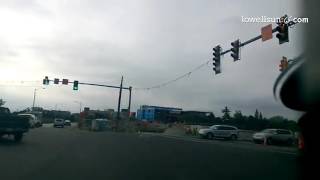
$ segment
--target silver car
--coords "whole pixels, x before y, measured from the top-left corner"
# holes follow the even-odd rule
[[[57,118],[53,120],[55,121],[54,122],[53,126],[56,127],[62,127],[63,129],[64,125],[64,119]]]
[[[266,129],[262,131],[254,134],[253,135],[252,137],[254,142],[257,143],[275,144],[276,143],[285,143],[289,145],[291,145],[294,141],[295,138],[293,133],[291,131],[283,129]]]
[[[217,138],[224,138],[228,139],[235,140],[238,138],[239,134],[238,128],[233,126],[225,125],[214,125],[208,128],[200,129],[198,132],[201,137],[210,139]]]

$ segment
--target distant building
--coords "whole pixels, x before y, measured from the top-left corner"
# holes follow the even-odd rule
[[[155,121],[169,122],[173,122],[177,121],[179,114],[181,114],[182,110],[181,108],[164,107],[156,106],[142,105],[137,111],[137,118],[138,120]]]
[[[107,119],[111,119],[112,117],[112,113],[108,111],[94,110],[87,109],[87,111],[85,111],[86,115],[86,119],[100,119],[98,118],[102,119],[100,118],[104,119],[106,118]]]
[[[121,112],[124,113],[128,113],[128,109],[121,109]]]
[[[42,116],[45,118],[58,118],[69,119],[71,115],[71,112],[67,111],[51,110],[43,110],[42,112]]]
[[[111,112],[115,112],[114,109],[107,109],[104,111]]]

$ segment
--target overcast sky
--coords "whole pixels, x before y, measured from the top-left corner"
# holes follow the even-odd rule
[[[219,44],[225,49],[229,49],[231,42],[239,38],[244,41],[258,35],[261,27],[269,23],[241,23],[241,16],[249,17],[258,16],[279,17],[285,14],[300,17],[299,2],[290,0],[284,1],[274,0],[266,1],[232,0],[228,1],[208,0],[138,0],[134,1],[104,0],[37,0],[0,0],[0,98],[4,99],[11,110],[20,110],[32,106],[34,88],[38,88],[36,101],[36,105],[49,109],[56,109],[78,111],[79,105],[73,101],[79,101],[92,109],[117,108],[118,89],[113,89],[80,85],[78,91],[73,91],[72,86],[56,85],[51,84],[42,89],[42,80],[46,75],[51,79],[56,78],[114,85],[120,85],[121,74],[124,76],[124,85],[135,88],[153,86],[175,78],[212,59],[212,48]],[[276,37],[264,43],[260,40],[250,44],[241,49],[241,60],[234,63],[229,53],[222,58],[222,73],[215,76],[212,70],[212,63],[193,73],[186,78],[159,89],[145,90],[133,90],[132,106],[134,111],[142,104],[151,105],[178,107],[188,110],[212,111],[220,117],[222,108],[227,105],[232,111],[241,109],[244,114],[253,114],[256,108],[266,116],[283,115],[293,119],[297,119],[297,113],[286,108],[273,98],[273,84],[279,73],[279,62],[283,55],[292,58],[302,53],[302,34],[305,24],[300,24],[290,29],[290,42],[279,46]],[[128,92],[124,90],[121,108],[128,108]]]

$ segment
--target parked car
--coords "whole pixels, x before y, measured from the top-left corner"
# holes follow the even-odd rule
[[[57,118],[55,119],[54,120],[54,125],[52,126],[57,127],[62,127],[63,129],[64,125],[64,120],[62,119]]]
[[[256,143],[261,143],[265,142],[270,145],[270,144],[281,143],[285,143],[291,146],[295,139],[294,135],[291,131],[283,129],[266,129],[262,131],[254,134],[253,135],[253,141]]]
[[[224,138],[228,139],[235,140],[238,138],[239,134],[238,128],[233,126],[225,125],[214,125],[208,128],[201,129],[197,132],[199,133],[201,137],[209,139],[218,138]]]
[[[28,118],[29,120],[30,127],[33,128],[42,126],[42,122],[33,114],[23,113],[25,114],[18,114],[18,116],[20,116]]]
[[[65,126],[71,126],[71,121],[69,120],[65,120],[64,123]]]

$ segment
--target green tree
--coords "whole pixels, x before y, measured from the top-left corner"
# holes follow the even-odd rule
[[[259,120],[263,120],[263,117],[261,111],[259,114]]]
[[[245,116],[243,116],[242,112],[240,110],[236,110],[233,116],[233,121],[234,125],[235,125],[239,128],[244,129],[245,127]]]
[[[227,106],[223,109],[222,110],[223,115],[222,119],[225,120],[230,120],[231,119],[230,112],[231,112],[229,108]]]
[[[233,119],[242,120],[243,118],[243,116],[241,111],[240,110],[236,110],[233,117],[235,118]]]
[[[254,118],[258,120],[259,118],[259,112],[257,108],[254,115]]]
[[[5,103],[6,102],[2,99],[0,99],[0,107],[4,105]]]
[[[269,119],[270,125],[269,123],[270,128],[286,128],[286,125],[288,121],[289,120],[281,116],[274,116]]]

